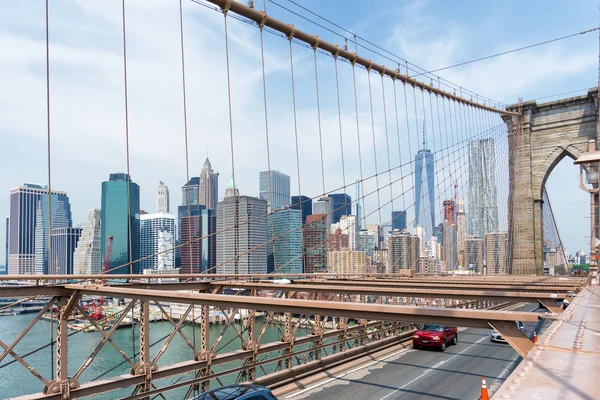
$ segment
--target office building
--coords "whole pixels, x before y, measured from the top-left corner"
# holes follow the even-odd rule
[[[384,244],[384,230],[382,226],[375,224],[368,224],[370,225],[366,225],[366,229],[374,238],[374,244],[375,248],[382,248]],[[357,220],[358,222],[358,217]]]
[[[341,221],[342,216],[348,216],[352,214],[352,201],[351,197],[347,194],[339,193],[334,193],[327,196],[332,202],[332,208],[333,214],[332,223],[337,223]]]
[[[53,228],[72,227],[70,203],[66,192],[52,191],[50,195],[50,210],[48,202],[48,189],[39,185],[31,184],[25,184],[10,190],[10,208],[8,238],[9,245],[8,252],[8,274],[48,274],[51,235],[50,234],[50,224]]]
[[[434,159],[434,155],[426,146],[425,125],[423,128],[423,143],[422,147],[415,156],[415,217],[414,226],[423,226],[426,231],[425,237],[429,237],[433,232],[435,224],[435,202]]]
[[[73,274],[100,274],[102,270],[101,239],[101,211],[98,209],[93,209],[88,211],[87,217],[74,253],[73,260]]]
[[[392,230],[401,230],[399,231],[405,230],[407,226],[406,215],[406,211],[392,211],[392,219],[391,223],[392,227]]]
[[[219,173],[214,171],[208,158],[206,158],[201,171],[200,177],[199,196],[199,200],[197,204],[204,205],[206,209],[216,213],[218,198],[218,183]]]
[[[276,209],[286,207],[290,205],[290,177],[287,175],[278,171],[272,170],[270,171],[261,171],[259,174],[259,198],[266,201],[268,205],[272,209]]]
[[[444,261],[445,265],[447,271],[452,271],[456,268],[458,261],[456,226],[457,225],[452,223],[448,220],[445,220],[443,224],[443,234],[442,257],[442,261]]]
[[[340,228],[337,228],[334,233],[329,233],[327,240],[327,247],[329,251],[340,251],[344,249],[349,249],[349,239],[347,234],[344,234]]]
[[[463,208],[461,203],[458,204],[458,210],[456,215],[457,231],[457,243],[458,265],[461,266],[465,266],[464,261],[464,255],[466,251],[466,240],[467,236],[466,231],[466,216]]]
[[[8,264],[9,244],[9,236],[10,238],[9,231],[9,223],[10,219],[7,215],[6,219],[5,234],[5,260],[4,269],[3,273],[6,274],[8,273]]]
[[[362,274],[366,273],[367,261],[366,253],[363,251],[342,250],[340,251],[329,251],[328,256],[328,272],[336,274]]]
[[[125,173],[114,173],[109,175],[109,180],[102,182],[101,209],[101,253],[104,257],[108,243],[109,237],[113,237],[111,258],[109,268],[111,274],[141,273],[141,263],[128,264],[140,259],[140,187]]]
[[[304,263],[304,273],[312,273],[321,272],[327,269],[327,259],[328,249],[327,244],[328,234],[326,221],[328,216],[322,214],[312,214],[307,217],[306,223],[303,227],[303,241]]]
[[[508,232],[497,232],[493,233],[487,233],[485,236],[485,242],[486,274],[508,274]],[[558,264],[557,259],[555,261],[551,261],[555,264],[547,263],[553,266]],[[555,250],[554,255],[557,254]]]
[[[313,213],[312,204],[312,199],[306,196],[303,195],[299,196],[291,196],[291,208],[301,210],[302,212],[302,225],[306,224],[307,217]]]
[[[362,229],[359,233],[359,238],[360,236],[358,250],[366,252],[367,256],[372,258],[376,245],[376,232],[371,231],[367,229]]]
[[[387,240],[388,246],[388,273],[398,273],[400,270],[407,269],[416,271],[420,254],[420,241],[418,237],[411,235],[405,231],[392,231],[388,236]]]
[[[265,274],[267,270],[267,245],[267,201],[258,198],[247,196],[240,196],[232,177],[224,200],[218,203],[217,212],[217,273],[230,274]]]
[[[200,204],[200,177],[192,177],[182,188],[182,205],[195,205]]]
[[[473,271],[473,273],[480,274],[484,272],[484,239],[476,237],[468,237],[466,241],[466,251],[465,260],[466,268]]]
[[[176,232],[175,221],[175,215],[170,213],[164,213],[151,213],[140,216],[140,257],[144,259],[139,263],[141,271],[148,269],[157,269],[174,268],[174,252]],[[159,255],[156,253],[167,251],[167,252]]]
[[[333,200],[328,197],[322,197],[312,202],[313,214],[317,214],[326,215],[327,219],[326,221],[328,233],[333,220]]]
[[[178,235],[180,247],[179,258],[180,274],[215,273],[216,259],[216,212],[208,209],[202,205],[197,204],[188,206],[178,206],[178,218],[179,224]]]
[[[339,221],[339,228],[341,229],[342,233],[348,235],[349,245],[349,250],[359,250],[359,230],[357,226],[356,216],[352,215],[343,215]]]
[[[156,213],[169,213],[170,206],[169,201],[169,191],[167,186],[161,180],[157,189],[156,208]]]
[[[476,236],[483,239],[485,233],[496,232],[498,229],[498,219],[497,196],[495,177],[495,158],[494,139],[490,138],[474,140],[469,141],[469,171],[468,194],[468,207],[469,205],[467,234],[471,236]]]
[[[272,272],[290,274],[302,274],[302,211],[289,208],[278,210],[268,215],[268,235],[267,274]]]
[[[64,227],[60,228],[52,228],[52,254],[54,261],[51,263],[50,274],[73,274],[75,271],[74,254],[82,231],[82,227]]]

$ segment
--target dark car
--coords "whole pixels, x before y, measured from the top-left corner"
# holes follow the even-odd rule
[[[216,388],[202,394],[194,398],[194,400],[278,400],[273,395],[270,389],[262,386],[250,384],[235,384]]]
[[[413,336],[413,348],[417,349],[423,347],[431,347],[438,348],[442,351],[444,351],[448,345],[456,345],[458,341],[457,327],[427,324],[429,325],[423,325]]]

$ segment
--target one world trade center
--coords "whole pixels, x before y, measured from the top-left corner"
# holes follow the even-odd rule
[[[414,222],[414,226],[422,226],[425,230],[425,236],[426,240],[433,234],[435,222],[435,199],[434,176],[434,155],[426,146],[425,126],[424,124],[423,135],[423,140],[422,147],[415,156],[415,210],[416,216]]]

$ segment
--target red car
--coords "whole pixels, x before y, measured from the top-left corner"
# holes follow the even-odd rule
[[[423,347],[436,347],[443,351],[445,350],[448,345],[456,345],[458,341],[457,327],[437,325],[423,325],[413,336],[413,348],[417,349]]]

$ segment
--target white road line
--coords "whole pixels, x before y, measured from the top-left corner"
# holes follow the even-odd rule
[[[320,382],[302,390],[294,393],[284,398],[290,399],[309,391],[346,376],[360,370],[381,362],[386,360],[392,357],[403,353],[409,350],[412,350],[412,348],[406,348],[386,356],[380,359],[371,362],[336,376]]]
[[[508,364],[507,366],[500,374],[492,383],[490,386],[490,388],[494,385],[500,384],[500,383],[510,371],[512,365],[520,356],[518,353]]]
[[[455,358],[465,352],[479,343],[489,337],[484,336],[473,344],[446,360],[442,361],[431,367],[425,371],[420,375],[412,380],[383,397],[380,400],[386,399],[395,393],[403,389],[413,383],[422,378],[434,370],[441,365]]]

